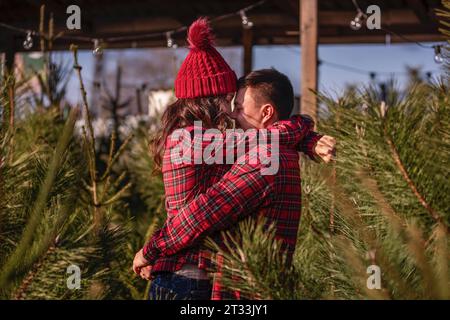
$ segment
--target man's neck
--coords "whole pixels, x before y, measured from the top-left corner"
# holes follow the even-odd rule
[[[262,128],[266,129],[272,125],[279,120],[278,119],[277,117],[273,117],[273,118],[266,122],[262,124],[261,123],[261,128]]]

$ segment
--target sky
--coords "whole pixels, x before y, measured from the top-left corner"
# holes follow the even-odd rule
[[[320,45],[318,53],[319,60],[323,61],[319,68],[319,90],[330,93],[339,94],[348,84],[366,84],[370,82],[369,72],[377,72],[376,81],[381,82],[393,76],[397,81],[400,87],[405,84],[406,78],[405,74],[406,66],[419,67],[424,72],[431,72],[433,77],[439,76],[441,65],[434,63],[434,49],[424,48],[414,44],[372,44],[370,45]],[[158,86],[158,84],[151,84],[151,78],[157,78],[168,87],[172,85],[176,72],[189,51],[185,48],[172,49],[161,48],[157,49],[104,50],[105,73],[114,74],[118,64],[122,65],[124,70],[123,82],[134,84],[149,81],[151,86]],[[296,95],[300,90],[300,58],[301,50],[299,46],[255,46],[253,53],[253,70],[272,67],[285,74],[291,79]],[[217,48],[240,77],[243,72],[242,55],[243,51],[241,47]],[[80,51],[79,61],[83,68],[82,72],[87,82],[92,81],[93,77],[93,66],[94,58],[91,50]],[[78,91],[78,83],[74,75],[69,85],[69,102],[78,102],[81,97]],[[357,72],[349,71],[347,67],[354,68],[367,72]],[[66,59],[72,59],[69,53],[64,54]],[[431,43],[424,43],[428,46],[434,45]],[[145,68],[144,64],[152,64]],[[335,64],[345,67],[336,67]],[[140,61],[139,65],[136,61]]]

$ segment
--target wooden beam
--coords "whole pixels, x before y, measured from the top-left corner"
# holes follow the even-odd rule
[[[420,22],[425,24],[430,22],[430,18],[428,14],[427,9],[424,5],[423,1],[421,0],[407,0],[408,6],[409,7],[413,10],[418,19],[420,19]]]
[[[382,11],[382,23],[386,25],[392,25],[396,24],[400,25],[407,24],[415,24],[420,25],[421,23],[414,12],[409,9],[391,9]],[[343,11],[339,12],[333,11],[320,11],[319,14],[319,19],[321,22],[321,26],[332,26],[336,25],[348,27],[350,22],[355,16],[355,11]]]
[[[135,18],[128,21],[121,21],[106,23],[101,23],[97,21],[93,24],[97,33],[114,33],[118,34],[125,33],[135,33],[142,32],[146,33],[151,32],[156,32],[179,28],[182,26],[178,20],[174,18],[166,17],[161,17],[157,18],[149,19],[139,18]]]
[[[242,41],[244,49],[244,64],[243,62],[244,68],[244,72],[243,74],[245,75],[252,71],[253,57],[253,29],[251,28],[243,28],[242,39]]]
[[[299,16],[299,5],[298,0],[282,0],[278,1],[274,1],[274,5],[280,9],[285,13],[294,17],[298,18]]]
[[[348,35],[343,35],[338,37],[334,36],[320,36],[320,44],[347,44],[352,45],[361,44],[381,44],[385,43],[386,36],[382,35],[374,35],[369,37],[365,35],[354,35],[356,36]],[[446,40],[443,35],[435,34],[408,34],[407,36],[409,40],[420,42],[440,42]],[[398,43],[406,43],[403,39],[392,35],[391,40],[391,44]]]
[[[317,56],[318,34],[318,0],[300,0],[300,32],[301,54],[301,112],[310,115],[315,120],[317,120],[317,97],[311,90],[317,90]]]

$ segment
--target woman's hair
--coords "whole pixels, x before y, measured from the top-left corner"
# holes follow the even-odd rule
[[[161,118],[161,127],[162,129],[150,143],[149,147],[153,155],[155,164],[154,171],[155,172],[161,169],[166,140],[174,130],[194,125],[194,121],[202,121],[202,127],[206,129],[211,128],[216,128],[222,131],[231,126],[232,121],[225,111],[221,109],[221,105],[227,103],[227,95],[223,96],[179,99],[167,107]]]

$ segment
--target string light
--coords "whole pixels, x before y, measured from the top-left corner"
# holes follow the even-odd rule
[[[435,52],[434,61],[438,64],[439,64],[443,63],[444,59],[441,52],[441,47],[440,45],[436,45],[435,47],[434,45],[434,54]]]
[[[318,62],[318,66],[326,66],[353,73],[361,75],[367,74],[371,80],[376,80],[380,74],[382,76],[409,76],[409,72],[399,71],[378,71],[378,72],[360,69],[352,66],[344,65],[331,62],[320,59]],[[438,69],[433,71],[426,71],[425,75],[428,77],[428,74],[439,73]],[[299,53],[299,51],[295,50],[296,53]]]
[[[353,30],[357,30],[361,29],[362,25],[364,19],[367,18],[366,16],[361,9],[356,0],[352,0],[352,2],[354,6],[356,9],[357,13],[354,19],[350,21],[350,28]]]
[[[249,20],[246,14],[245,10],[240,10],[239,13],[241,17],[242,21],[242,24],[245,29],[249,29],[253,27],[253,22]]]
[[[178,46],[175,42],[173,38],[172,37],[172,33],[174,33],[170,31],[166,33],[167,45],[168,48],[171,48],[176,49]]]
[[[99,39],[94,39],[93,42],[93,47],[94,45],[93,51],[93,55],[96,56],[101,56],[103,53],[103,49],[100,43]]]
[[[360,10],[358,10],[357,14],[353,20],[351,20],[350,24],[350,28],[355,31],[361,29],[362,25],[362,23],[365,17],[364,13]]]
[[[102,43],[132,43],[140,40],[144,40],[158,38],[166,36],[169,31],[171,35],[187,31],[189,26],[183,26],[178,28],[170,30],[136,35],[131,35],[108,37],[102,39]],[[244,27],[251,28],[254,24],[248,18],[245,13],[258,7],[263,5],[268,0],[260,0],[260,1],[243,8],[238,11],[229,13],[209,19],[211,23],[221,21],[240,14]],[[83,42],[93,42],[97,39],[86,36],[70,35],[63,34],[65,32],[60,32],[52,39],[55,40],[62,39]],[[2,27],[17,32],[27,34],[28,30],[0,22],[0,27]],[[48,40],[48,35],[37,31],[31,31],[31,35],[42,37]],[[178,46],[173,42],[172,48],[177,48]]]
[[[25,40],[23,41],[23,45],[24,49],[29,50],[33,47],[32,31],[28,31]]]
[[[435,45],[433,46],[425,45],[419,42],[410,39],[400,34],[386,28],[385,26],[380,29],[386,32],[385,41],[386,46],[391,43],[391,35],[394,35],[402,39],[406,42],[410,43],[414,43],[420,47],[428,49],[433,48],[435,53],[434,57],[434,61],[440,65],[444,60],[442,55],[441,50],[442,45]],[[351,0],[357,12],[356,17],[350,23],[350,27],[354,30],[359,30],[362,26],[362,21],[368,17],[363,13],[356,0]]]
[[[138,35],[132,35],[103,38],[102,43],[117,42],[131,42],[133,49],[138,46],[137,40],[162,37],[170,33],[170,38],[167,39],[168,47],[177,48],[178,46],[174,41],[171,36],[176,33],[185,32],[188,28],[186,25],[179,28],[167,31]],[[434,61],[439,64],[444,61],[441,51],[442,45],[428,46],[408,38],[384,27],[380,29],[386,32],[385,39],[386,46],[391,43],[391,34],[403,39],[405,42],[414,43],[423,48],[433,48],[435,52]],[[210,19],[211,22],[219,21],[230,18],[235,15],[240,15],[242,22],[243,28],[252,28],[254,23],[248,19],[246,12],[264,4],[268,0],[262,0],[236,12],[226,14]],[[32,48],[33,44],[32,36],[38,36],[47,39],[47,35],[36,31],[28,30],[10,25],[0,22],[0,27],[26,34],[26,37],[23,43],[24,48],[28,50]],[[64,39],[85,42],[94,42],[93,55],[101,55],[103,50],[98,39],[91,38],[86,36],[66,35],[61,31],[52,39]],[[362,26],[363,22],[367,17],[358,5],[356,0],[352,0],[357,12],[356,16],[350,23],[350,27],[354,30],[359,30]]]

